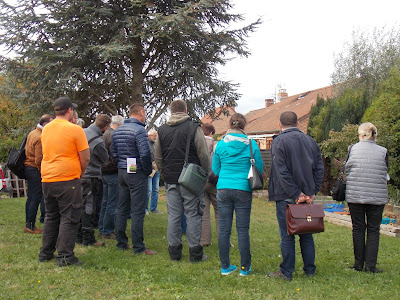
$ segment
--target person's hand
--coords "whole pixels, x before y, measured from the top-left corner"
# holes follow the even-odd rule
[[[296,204],[303,203],[303,202],[307,202],[307,201],[309,197],[310,196],[308,196],[303,193],[302,192],[296,200]]]
[[[296,199],[296,203],[298,204],[306,202],[308,204],[312,204],[315,198],[315,195],[309,196],[308,196],[303,193],[301,193],[299,197]]]
[[[307,200],[307,204],[312,204],[315,198],[315,195],[311,195],[313,196],[309,196]]]

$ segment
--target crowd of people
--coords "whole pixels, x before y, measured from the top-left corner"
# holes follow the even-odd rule
[[[211,205],[214,209],[221,271],[221,275],[228,275],[239,269],[230,261],[232,223],[235,214],[240,258],[240,277],[251,274],[250,222],[252,205],[252,192],[248,180],[252,156],[257,169],[262,173],[263,163],[259,146],[245,133],[246,119],[241,113],[231,115],[228,131],[218,143],[214,139],[215,129],[212,124],[199,124],[191,120],[184,100],[174,100],[170,106],[171,117],[157,131],[145,129],[146,113],[143,104],[131,104],[128,118],[99,114],[94,123],[83,129],[75,110],[77,106],[67,96],[54,100],[54,118],[47,114],[42,116],[36,128],[27,136],[25,170],[28,183],[25,233],[42,234],[42,246],[39,253],[39,262],[55,259],[59,266],[83,264],[74,254],[75,243],[102,248],[107,240],[116,240],[116,247],[121,250],[131,249],[134,255],[154,255],[158,253],[145,245],[143,229],[145,216],[150,213],[159,214],[163,212],[157,209],[160,176],[165,184],[168,225],[167,230],[168,252],[172,260],[181,260],[183,248],[182,234],[186,234],[190,262],[199,262],[208,259],[203,249],[211,244]],[[276,202],[276,213],[279,229],[282,260],[278,271],[268,273],[270,277],[291,280],[295,267],[295,237],[286,232],[286,208],[288,204],[312,203],[321,186],[324,172],[320,148],[313,139],[298,129],[297,115],[290,110],[281,114],[279,122],[281,133],[274,137],[271,150],[272,156],[271,170],[268,187],[269,201]],[[359,142],[350,148],[346,162],[347,186],[346,199],[349,205],[353,226],[354,264],[352,268],[357,271],[383,272],[376,267],[379,244],[379,229],[384,205],[388,202],[386,178],[388,167],[387,150],[376,144],[377,129],[372,123],[366,123],[359,126]],[[185,162],[199,165],[209,174],[203,193],[195,194],[178,182]],[[312,234],[299,234],[304,274],[312,277],[316,273],[314,240]],[[39,204],[41,207],[41,220],[45,222],[42,230],[35,225]],[[127,221],[131,219],[131,244],[126,233]],[[97,239],[94,228],[98,228]]]

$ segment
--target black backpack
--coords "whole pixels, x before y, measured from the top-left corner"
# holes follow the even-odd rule
[[[12,174],[13,173],[21,179],[26,179],[25,172],[25,168],[24,164],[26,157],[25,153],[25,149],[27,138],[26,136],[22,141],[18,150],[14,147],[10,149],[8,158],[6,166],[11,170]]]

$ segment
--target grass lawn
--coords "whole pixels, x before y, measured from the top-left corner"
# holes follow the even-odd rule
[[[378,267],[384,269],[383,274],[371,274],[348,269],[353,262],[351,230],[347,228],[325,223],[325,233],[315,234],[317,275],[310,278],[305,276],[302,270],[302,263],[298,241],[296,245],[297,256],[296,269],[292,282],[268,278],[266,273],[278,270],[281,259],[280,254],[278,227],[275,215],[275,207],[261,198],[253,198],[253,205],[250,230],[253,274],[247,277],[240,277],[238,270],[229,276],[220,276],[217,240],[214,233],[212,245],[204,249],[209,258],[206,262],[194,264],[189,263],[188,247],[184,239],[183,257],[180,262],[173,262],[169,259],[166,236],[167,218],[164,193],[159,202],[159,208],[164,214],[151,214],[146,216],[144,225],[146,246],[159,252],[156,256],[133,256],[132,251],[118,251],[115,246],[115,241],[106,241],[106,247],[99,248],[76,246],[75,253],[85,264],[81,266],[57,267],[54,261],[43,263],[38,263],[38,252],[41,245],[41,236],[23,233],[25,216],[25,198],[13,199],[0,199],[0,299],[123,299],[146,298],[169,299],[358,299],[400,299],[400,239],[381,235]],[[231,263],[240,266],[240,259],[237,243],[237,235],[234,228],[232,238]]]

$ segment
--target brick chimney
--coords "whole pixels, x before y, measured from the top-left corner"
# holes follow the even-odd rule
[[[282,101],[288,97],[288,92],[287,94],[286,89],[282,88],[280,89],[279,90],[277,99],[278,101],[276,102],[280,102]]]
[[[265,99],[265,108],[267,108],[274,104],[274,99]]]

